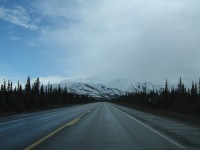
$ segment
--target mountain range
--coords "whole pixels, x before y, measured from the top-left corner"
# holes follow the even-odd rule
[[[140,91],[144,91],[149,92],[157,89],[158,90],[163,87],[156,85],[155,85],[149,82],[145,82],[141,83],[132,81],[134,80],[122,79],[117,79],[119,80],[114,80],[110,82],[103,84],[91,82],[86,82],[80,81],[82,82],[74,81],[64,80],[57,84],[52,85],[55,86],[60,85],[62,89],[63,88],[66,87],[68,91],[74,93],[83,95],[87,95],[91,97],[98,98],[112,98],[124,95],[130,93],[138,92]]]

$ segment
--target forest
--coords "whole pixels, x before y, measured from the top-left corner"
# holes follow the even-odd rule
[[[200,79],[198,84],[193,82],[192,83],[191,88],[186,88],[180,77],[177,87],[169,87],[167,79],[165,82],[165,86],[159,90],[153,90],[149,92],[144,87],[142,91],[127,94],[112,100],[116,103],[136,108],[142,110],[153,112],[172,117],[178,118],[182,120],[196,122],[200,122]]]
[[[88,103],[93,101],[93,98],[89,97],[86,95],[80,95],[68,92],[67,88],[61,88],[59,84],[57,87],[52,86],[52,84],[44,85],[40,83],[40,79],[38,78],[35,80],[33,84],[31,84],[31,81],[29,76],[26,83],[24,88],[22,85],[18,80],[17,86],[13,87],[13,84],[9,79],[6,83],[5,79],[3,84],[1,84],[0,93],[0,114],[13,113],[17,113],[29,111],[35,111],[45,109],[60,107],[69,105],[80,104]]]
[[[112,102],[122,105],[124,105],[140,109],[158,113],[182,119],[188,121],[200,121],[200,79],[198,84],[193,82],[190,88],[186,88],[180,77],[177,87],[169,86],[167,80],[165,81],[165,85],[163,88],[150,91],[148,91],[144,86],[142,91],[138,91],[133,93],[128,93],[125,95],[112,99]],[[66,87],[62,88],[58,85],[56,86],[51,84],[45,85],[41,84],[39,78],[36,79],[32,85],[31,80],[28,76],[26,83],[23,88],[22,84],[18,81],[17,85],[13,87],[13,83],[9,80],[5,81],[1,84],[0,93],[0,114],[13,113],[27,112],[60,107],[78,104],[83,104],[87,103],[94,102],[94,98],[90,97],[86,95],[80,95],[68,92],[68,90]]]

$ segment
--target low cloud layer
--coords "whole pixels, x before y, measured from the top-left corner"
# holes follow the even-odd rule
[[[197,80],[200,75],[200,14],[200,0],[156,0],[102,0],[98,1],[88,0],[59,0],[55,1],[43,0],[39,0],[31,4],[41,20],[40,27],[41,34],[36,40],[52,49],[51,54],[59,54],[59,62],[62,66],[60,69],[67,70],[71,78],[96,78],[104,80],[108,80],[120,78],[129,78],[138,81],[143,81],[162,82],[167,78],[172,81],[177,81],[181,75],[185,81]],[[25,16],[24,22],[29,22]],[[1,8],[1,13],[6,10]],[[67,68],[62,68],[65,63]]]
[[[40,8],[46,16],[53,18],[57,17],[66,21],[61,22],[60,27],[52,29],[41,38],[44,40],[49,41],[58,46],[63,47],[71,51],[71,56],[75,62],[71,62],[79,66],[75,73],[84,76],[95,76],[108,79],[119,78],[131,78],[137,81],[142,81],[146,80],[153,81],[161,81],[167,78],[174,80],[182,76],[187,80],[191,80],[200,76],[200,64],[199,60],[200,54],[200,20],[199,18],[200,10],[199,6],[200,2],[196,0],[188,1],[173,0],[168,1],[162,0],[129,0],[125,2],[122,0],[102,0],[97,2],[90,1],[67,1],[64,4],[59,1],[55,4],[44,1]],[[54,13],[50,10],[54,9]]]

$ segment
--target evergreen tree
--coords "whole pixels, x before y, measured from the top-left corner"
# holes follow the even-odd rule
[[[4,78],[3,90],[4,94],[6,91],[6,82]]]
[[[192,82],[191,92],[191,96],[193,96],[194,98],[195,92],[195,88],[193,80]]]
[[[181,89],[182,85],[182,80],[180,76],[179,80],[178,89],[178,93],[181,94],[181,93],[182,87]]]
[[[43,98],[44,94],[44,87],[42,83],[40,90],[40,94]]]
[[[26,86],[25,84],[25,91],[27,95],[30,95],[31,91],[31,87],[30,78],[28,75]]]
[[[197,84],[196,82],[194,87],[195,91],[195,95],[199,94],[198,93],[198,89]]]
[[[91,100],[86,96],[80,96],[76,94],[69,93],[68,94],[66,86],[64,90],[63,90],[60,85],[56,88],[54,88],[49,83],[45,90],[43,83],[40,87],[40,83],[39,78],[37,78],[31,88],[30,77],[28,77],[25,86],[23,90],[22,86],[18,80],[17,85],[13,91],[13,83],[9,79],[7,83],[5,79],[4,78],[3,84],[0,85],[0,113],[3,112],[12,112],[17,111],[21,112],[27,110],[41,109],[50,105],[73,104],[78,103],[88,102]]]
[[[35,95],[39,95],[39,90],[40,92],[39,87],[40,89],[40,83],[39,78],[37,78],[34,83],[33,88],[34,86],[34,93]]]
[[[200,96],[200,77],[199,80],[199,89],[198,93]]]
[[[165,87],[165,94],[169,93],[168,86],[168,82],[166,78]]]
[[[183,83],[182,82],[181,89],[181,94],[184,95],[185,91],[185,87]]]

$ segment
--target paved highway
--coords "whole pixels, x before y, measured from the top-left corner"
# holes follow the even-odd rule
[[[95,108],[99,104],[97,103],[92,103],[94,104],[90,104],[75,106],[53,110],[44,111],[40,112],[24,114],[13,116],[0,118],[0,150],[20,150],[24,149],[39,139],[45,136],[58,128],[63,125],[75,118],[81,114]]]
[[[190,126],[182,123],[170,120],[166,118],[145,113],[132,109],[116,105],[109,103],[104,102],[100,103],[96,103],[76,106],[45,113],[29,115],[21,118],[7,120],[3,123],[0,118],[0,149],[24,149],[28,150],[31,149],[42,150],[46,149],[51,150],[112,150],[152,150],[161,149],[165,150],[194,149],[199,149],[199,138],[200,128]],[[182,131],[191,131],[186,133]],[[176,132],[176,134],[172,134]]]

